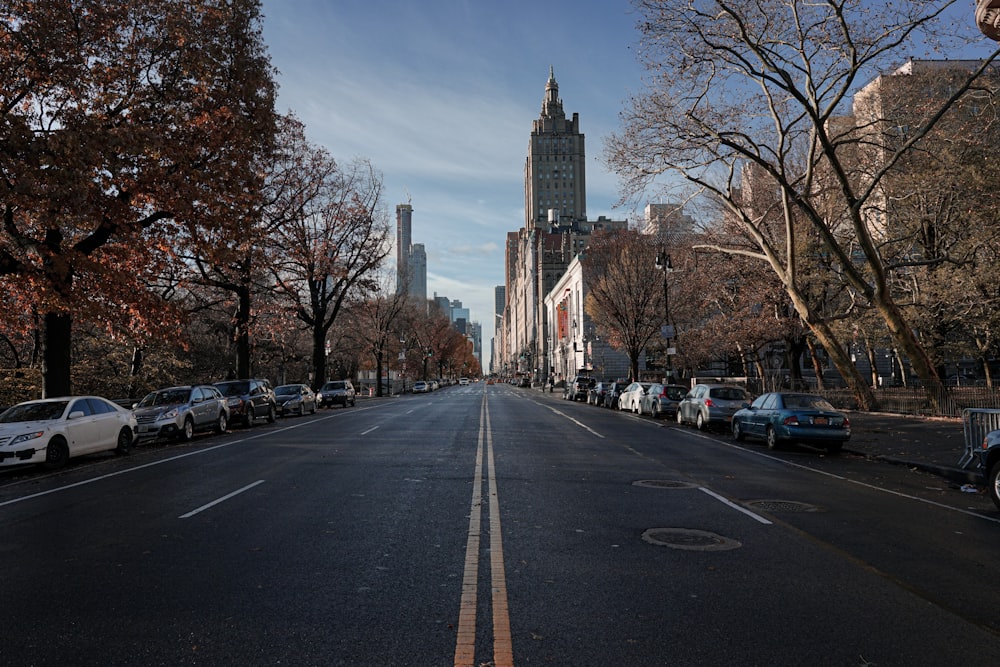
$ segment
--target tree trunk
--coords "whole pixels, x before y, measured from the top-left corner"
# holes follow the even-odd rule
[[[45,313],[43,317],[42,348],[42,398],[72,395],[71,372],[71,352],[72,316],[67,313]]]
[[[252,377],[251,356],[250,319],[251,298],[250,289],[241,287],[237,291],[238,306],[234,317],[235,341],[236,347],[237,377],[243,379]]]
[[[812,337],[806,337],[806,345],[810,352],[812,366],[817,380],[817,389],[822,391],[825,387],[823,373],[824,370],[820,361],[815,341]]]
[[[376,396],[381,397],[383,396],[382,381],[381,382],[383,363],[383,351],[380,347],[375,354],[376,362]]]
[[[327,381],[326,344],[326,338],[325,331],[320,326],[314,326],[311,331],[312,337],[312,363],[314,382],[313,390],[317,390],[323,386]]]

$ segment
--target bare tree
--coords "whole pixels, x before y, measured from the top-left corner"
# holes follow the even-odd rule
[[[721,199],[757,243],[753,251],[717,246],[714,250],[744,255],[767,263],[779,278],[795,308],[848,383],[863,408],[874,406],[874,396],[830,326],[804,292],[797,238],[801,225],[807,225],[835,263],[841,281],[880,314],[896,347],[907,356],[919,377],[931,385],[939,380],[933,364],[895,298],[871,221],[871,208],[877,203],[886,174],[934,127],[948,108],[968,90],[996,53],[945,94],[928,99],[904,141],[889,145],[881,139],[890,128],[878,117],[863,127],[840,121],[858,84],[886,70],[906,53],[917,38],[933,44],[955,31],[940,18],[953,1],[877,4],[856,0],[760,0],[752,2],[633,0],[641,15],[642,57],[650,73],[647,94],[633,98],[623,114],[623,129],[608,143],[607,160],[622,179],[626,198],[639,194],[659,176],[670,172]],[[783,233],[773,236],[739,200],[740,174],[746,165],[756,165],[778,195]],[[878,148],[880,160],[860,166],[858,155]]]
[[[595,232],[582,261],[588,285],[584,307],[598,329],[607,339],[611,346],[624,352],[629,358],[632,378],[639,378],[639,358],[652,338],[659,333],[666,318],[663,285],[656,267],[656,260],[660,245],[656,239],[632,229],[609,232]]]
[[[303,207],[295,217],[280,227],[273,260],[273,275],[278,293],[290,304],[295,316],[311,332],[314,382],[320,387],[326,379],[326,354],[327,336],[342,308],[353,295],[359,297],[374,287],[378,272],[390,251],[388,215],[381,204],[382,177],[367,160],[359,159],[345,165],[341,165],[325,179],[322,194]],[[357,287],[365,288],[360,292],[355,292]]]

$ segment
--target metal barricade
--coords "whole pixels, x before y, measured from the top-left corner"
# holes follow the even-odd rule
[[[980,448],[987,433],[996,430],[1000,430],[1000,409],[967,408],[963,410],[963,423],[965,452],[959,462],[960,468],[966,468],[975,461],[976,453]]]

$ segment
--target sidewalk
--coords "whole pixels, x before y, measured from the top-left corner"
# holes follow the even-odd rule
[[[957,482],[981,484],[983,480],[975,461],[964,469],[958,465],[965,451],[964,433],[962,420],[957,418],[938,418],[907,416],[882,413],[850,412],[852,431],[851,439],[845,444],[845,451],[868,456],[880,460],[905,465],[942,476]]]

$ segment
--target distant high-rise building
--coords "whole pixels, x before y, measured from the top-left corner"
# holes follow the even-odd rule
[[[409,279],[409,293],[415,300],[419,300],[422,304],[427,298],[427,258],[424,244],[412,244],[408,259]]]
[[[409,256],[411,248],[411,238],[412,206],[408,203],[396,205],[396,243],[397,285],[396,289],[398,294],[408,291],[409,275]]]
[[[408,203],[396,205],[396,217],[397,225],[396,230],[397,246],[396,250],[397,268],[397,280],[396,289],[398,294],[406,293],[423,303],[427,297],[427,262],[424,244],[412,244],[412,217],[413,207]]]

